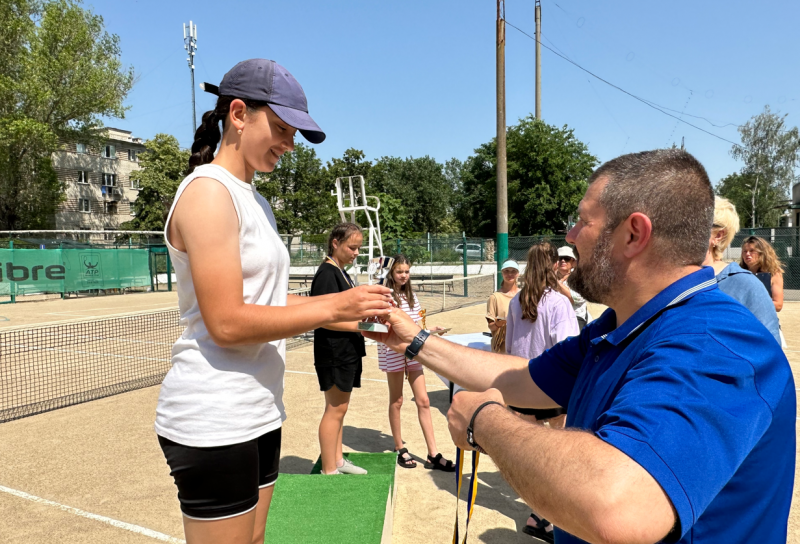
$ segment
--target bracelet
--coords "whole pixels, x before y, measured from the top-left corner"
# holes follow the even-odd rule
[[[478,407],[473,414],[469,424],[467,428],[467,441],[470,446],[478,452],[485,453],[485,452],[477,443],[474,438],[474,424],[477,416],[480,411],[487,406],[494,404],[504,406],[502,403],[495,401],[487,401]]]

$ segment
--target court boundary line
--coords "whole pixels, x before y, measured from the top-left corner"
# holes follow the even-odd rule
[[[62,504],[17,490],[0,485],[0,491],[35,503],[57,508],[68,513],[110,525],[116,528],[125,530],[158,540],[172,544],[186,544],[186,541],[150,529],[104,516],[88,512],[77,508]]]

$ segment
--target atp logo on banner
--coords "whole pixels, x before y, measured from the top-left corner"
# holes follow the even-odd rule
[[[81,281],[86,286],[101,286],[103,282],[102,277],[103,279],[100,253],[95,252],[80,253],[81,271]]]

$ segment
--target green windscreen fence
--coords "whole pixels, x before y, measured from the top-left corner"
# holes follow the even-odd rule
[[[0,249],[0,296],[32,294],[33,293],[65,293],[101,289],[118,289],[151,286],[151,278],[148,249]]]

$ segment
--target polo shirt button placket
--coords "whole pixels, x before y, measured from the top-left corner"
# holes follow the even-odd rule
[[[599,362],[600,357],[598,356],[600,355],[596,355],[594,359],[595,362]]]

